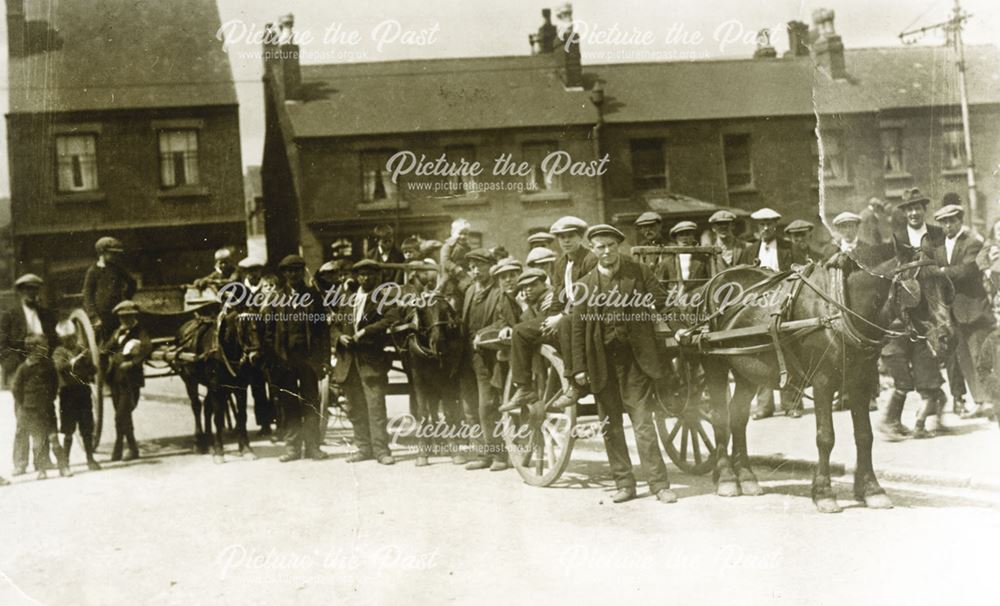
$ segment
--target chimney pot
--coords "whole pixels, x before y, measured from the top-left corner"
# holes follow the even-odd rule
[[[825,69],[835,79],[841,80],[848,77],[846,66],[843,43],[840,36],[836,32],[834,26],[835,11],[828,9],[818,9],[813,12],[814,30],[815,41],[812,46],[816,62]]]

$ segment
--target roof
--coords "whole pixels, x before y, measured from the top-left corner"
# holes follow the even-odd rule
[[[419,60],[301,66],[304,102],[287,104],[285,108],[295,137],[326,137],[406,132],[532,127],[561,127],[574,124],[592,124],[597,115],[586,91],[565,89],[549,56],[525,56]]]
[[[26,56],[10,58],[10,113],[46,112],[216,105],[235,105],[237,101],[229,59],[216,35],[221,23],[215,0],[25,0],[26,36]],[[160,27],[156,24],[169,23],[171,27]]]
[[[583,65],[584,77],[588,84],[599,79],[605,89],[604,116],[607,123],[660,122],[769,116],[812,116],[817,108],[823,113],[871,112],[895,108],[958,104],[953,52],[947,47],[905,46],[888,48],[846,49],[845,58],[849,80],[834,80],[809,58],[735,59]],[[302,66],[303,101],[285,105],[295,137],[328,137],[413,132],[593,124],[597,116],[585,91],[565,89],[549,55],[445,59]],[[966,46],[970,100],[973,104],[1000,103],[1000,51],[994,45]]]
[[[641,211],[627,211],[615,213],[611,222],[618,224],[632,224],[639,215],[647,210],[656,211],[666,222],[683,218],[707,218],[714,213],[720,210],[727,210],[733,213],[737,218],[746,218],[750,213],[743,209],[715,204],[685,195],[669,192],[661,192],[643,196],[642,204],[646,207]]]

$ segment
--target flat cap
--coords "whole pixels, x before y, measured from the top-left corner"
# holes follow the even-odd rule
[[[772,209],[765,207],[755,211],[751,214],[751,218],[758,221],[769,220],[777,220],[781,218],[781,214]]]
[[[670,229],[669,234],[672,236],[685,231],[697,231],[698,227],[697,224],[691,221],[680,221]]]
[[[517,279],[517,284],[518,288],[526,286],[536,281],[540,281],[544,282],[548,276],[543,270],[537,268],[529,267],[524,269]]]
[[[252,256],[248,256],[239,261],[238,267],[245,269],[254,268],[261,268],[264,266],[264,262],[260,259]]]
[[[44,282],[40,277],[32,273],[27,273],[19,277],[15,282],[15,287],[30,286],[41,286]]]
[[[582,235],[587,231],[588,225],[585,221],[574,216],[564,216],[557,220],[550,228],[550,233],[555,234],[578,232]]]
[[[112,310],[115,315],[131,315],[140,313],[138,306],[133,300],[123,300],[116,305]]]
[[[648,225],[662,222],[662,217],[657,213],[652,211],[648,211],[643,213],[635,220],[634,225],[638,227],[639,226]]]
[[[345,259],[336,259],[324,263],[317,271],[318,274],[327,273],[345,270],[350,268],[350,262]]]
[[[466,259],[470,261],[475,261],[492,264],[496,261],[489,250],[484,248],[478,248],[472,250],[465,255]]]
[[[297,255],[286,255],[280,262],[278,267],[281,269],[296,267],[305,267],[305,261],[301,256]]]
[[[961,205],[953,204],[949,204],[939,209],[934,213],[933,218],[937,221],[952,217],[962,217],[964,214],[964,210]]]
[[[214,258],[216,261],[225,260],[229,260],[232,256],[232,251],[227,248],[221,248],[216,250],[214,254]]]
[[[526,258],[526,265],[530,266],[539,264],[550,263],[554,263],[557,258],[556,253],[550,249],[541,247],[532,249],[528,254]]]
[[[117,238],[105,236],[98,239],[95,245],[95,249],[98,254],[109,252],[117,252],[121,253],[124,252],[124,246]]]
[[[353,264],[352,269],[354,272],[367,271],[379,271],[380,267],[378,263],[371,259],[363,259]]]
[[[521,262],[511,258],[506,258],[501,260],[491,267],[490,272],[491,276],[496,277],[504,273],[513,272],[521,273],[523,269]]]
[[[784,228],[784,232],[787,234],[803,232],[807,232],[812,230],[816,227],[812,223],[801,219],[796,219]]]
[[[554,241],[555,237],[550,233],[543,231],[535,232],[528,236],[527,241],[531,245],[540,244],[545,245]]]
[[[728,223],[736,221],[736,215],[728,210],[718,210],[709,217],[709,224]]]
[[[586,236],[589,241],[596,237],[603,236],[613,237],[614,238],[621,242],[625,240],[625,235],[619,230],[613,226],[606,224],[598,224],[591,227],[587,230]]]
[[[863,220],[858,214],[848,211],[839,213],[831,222],[835,226],[855,222],[859,223]]]
[[[920,204],[927,205],[931,200],[918,189],[920,188],[909,188],[903,192],[901,199],[896,204],[896,208],[901,209],[916,204]]]

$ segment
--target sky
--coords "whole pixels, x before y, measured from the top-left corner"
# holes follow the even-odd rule
[[[526,55],[530,52],[528,37],[542,22],[540,9],[562,5],[550,0],[519,0],[500,2],[493,0],[370,0],[363,2],[340,0],[218,0],[220,14],[240,105],[242,159],[245,166],[259,164],[263,145],[263,110],[259,42],[252,38],[282,14],[293,13],[305,64],[474,56]],[[751,56],[755,48],[755,33],[763,27],[773,30],[772,43],[780,54],[789,48],[783,25],[792,19],[812,23],[812,12],[819,7],[836,11],[835,26],[847,48],[901,45],[897,36],[901,31],[946,21],[955,0],[772,0],[751,3],[744,0],[578,0],[573,3],[573,16],[579,30],[584,64]],[[968,44],[999,44],[1000,4],[995,0],[963,0],[963,8],[972,15],[964,35]],[[0,196],[8,196],[7,147],[0,145]],[[0,52],[1,109],[7,111],[7,54]],[[918,44],[942,44],[942,34],[927,34]],[[0,21],[0,40],[6,48],[6,21]],[[5,123],[0,133],[6,139]]]

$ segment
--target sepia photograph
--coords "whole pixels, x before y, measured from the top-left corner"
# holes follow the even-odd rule
[[[995,600],[1000,521],[1000,6],[992,0],[619,0],[426,0],[7,0],[0,36],[0,280],[0,606],[455,604],[908,604],[987,604]]]

